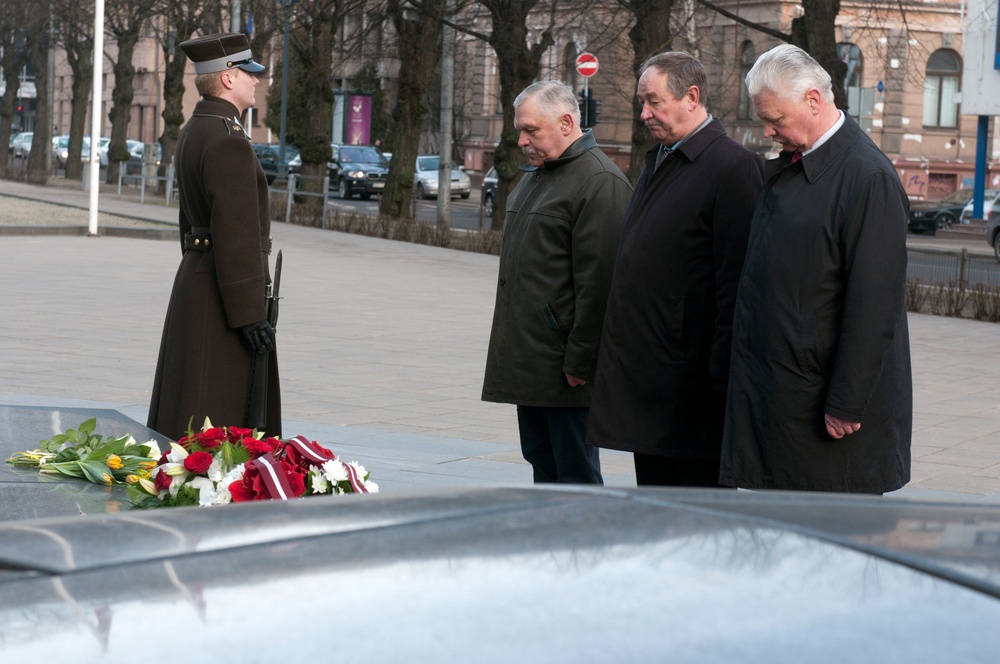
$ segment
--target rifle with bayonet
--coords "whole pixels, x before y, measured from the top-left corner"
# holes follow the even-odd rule
[[[246,427],[262,430],[265,425],[267,406],[269,352],[265,350],[254,355],[247,408],[246,421]],[[273,329],[276,330],[279,306],[279,294],[282,263],[282,254],[280,249],[277,254],[273,279],[266,289],[266,296],[267,318]]]

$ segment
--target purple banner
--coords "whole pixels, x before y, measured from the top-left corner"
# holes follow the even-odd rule
[[[345,136],[347,144],[356,145],[368,145],[371,141],[371,97],[367,95],[348,95],[347,99]]]

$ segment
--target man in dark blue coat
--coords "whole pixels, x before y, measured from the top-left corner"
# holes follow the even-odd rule
[[[764,192],[755,212],[745,268],[740,283],[734,318],[732,360],[720,482],[746,488],[881,493],[899,488],[909,480],[912,415],[912,387],[905,301],[907,197],[892,164],[857,124],[834,106],[830,76],[807,54],[796,46],[782,45],[762,55],[747,76],[747,86],[766,135],[782,145],[783,153],[766,165]]]
[[[728,138],[720,122],[708,114],[705,102],[706,74],[701,62],[685,52],[667,52],[651,57],[641,68],[637,91],[643,119],[657,143],[646,155],[646,165],[631,199],[616,260],[598,362],[588,432],[590,445],[633,452],[638,485],[718,486],[720,450],[730,352],[732,311],[747,243],[750,221],[762,184],[763,159]]]

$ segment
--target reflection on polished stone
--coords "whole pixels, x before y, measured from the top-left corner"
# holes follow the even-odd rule
[[[0,454],[4,461],[0,466],[0,521],[110,512],[131,508],[124,487],[103,487],[83,480],[46,476],[31,468],[15,468],[5,461],[15,452],[36,449],[39,442],[70,429],[77,429],[86,419],[97,418],[95,433],[106,439],[130,434],[140,443],[154,437],[162,447],[168,442],[164,437],[115,410],[105,409],[7,405],[0,405]]]

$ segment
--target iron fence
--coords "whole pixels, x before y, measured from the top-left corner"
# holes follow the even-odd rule
[[[907,278],[928,285],[941,285],[957,287],[964,290],[981,285],[986,288],[1000,289],[1000,264],[992,255],[973,253],[964,248],[959,251],[925,248],[908,248],[908,257]]]

